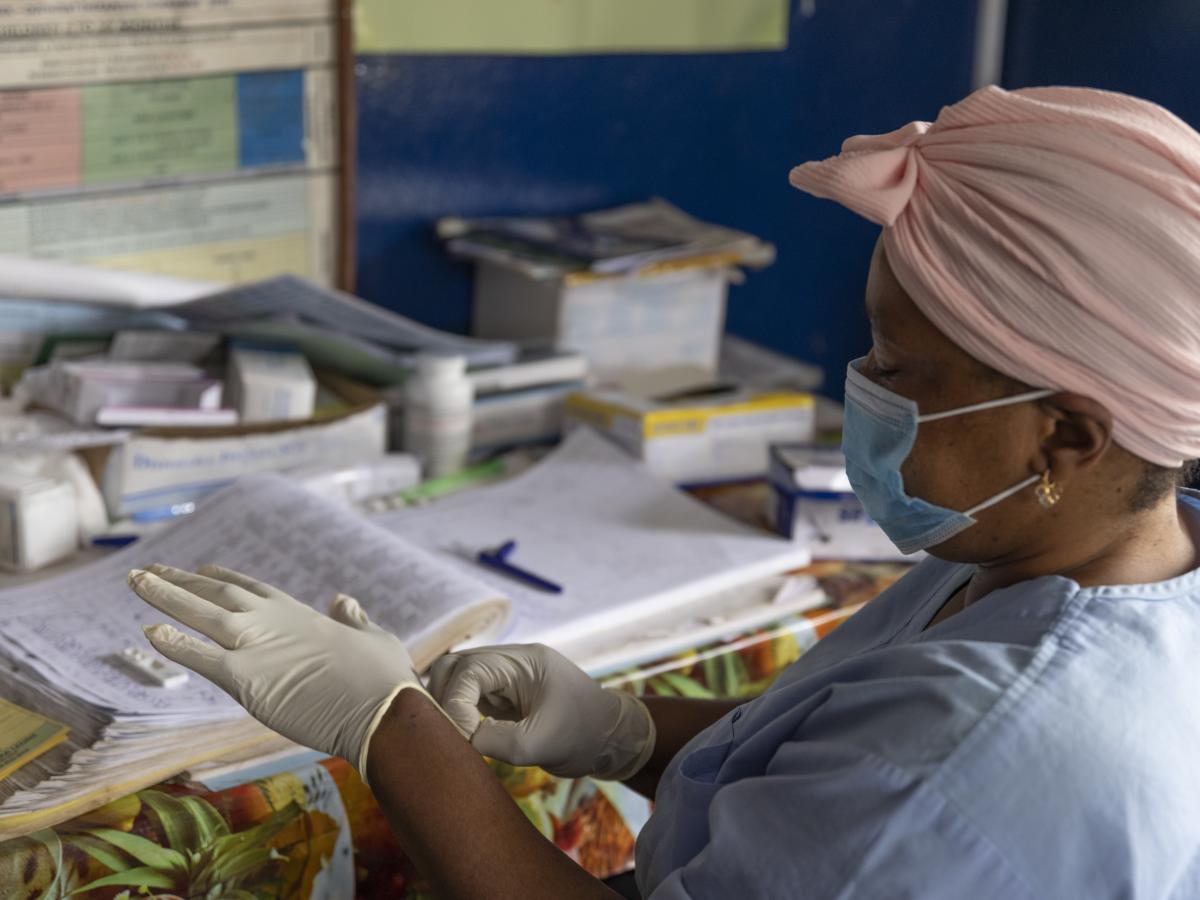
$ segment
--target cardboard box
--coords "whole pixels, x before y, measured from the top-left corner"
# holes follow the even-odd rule
[[[345,404],[345,409],[331,416],[317,416],[303,422],[245,425],[215,429],[176,428],[139,430],[125,444],[89,451],[89,460],[111,515],[117,518],[197,500],[240,476],[324,462],[348,463],[381,455],[386,451],[386,406],[376,393],[347,380],[322,376],[319,381]]]
[[[644,462],[653,471],[678,483],[695,484],[763,477],[768,469],[768,450],[772,443],[810,441],[815,437],[814,400],[811,394],[795,392],[764,392],[745,389],[667,402],[651,400],[627,392],[600,390],[574,393],[566,399],[567,420],[595,426]]]
[[[619,382],[624,373],[675,366],[692,366],[716,374],[731,270],[723,267],[687,268],[658,274],[610,277],[572,275],[540,280],[514,269],[480,260],[476,266],[473,312],[473,333],[480,338],[548,342],[585,355],[592,375],[603,381]]]

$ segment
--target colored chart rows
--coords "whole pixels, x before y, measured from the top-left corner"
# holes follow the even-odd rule
[[[303,71],[267,72],[178,80],[0,92],[0,193],[30,192],[228,172],[266,165],[304,164],[305,104]]]

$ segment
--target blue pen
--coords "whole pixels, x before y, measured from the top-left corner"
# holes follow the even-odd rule
[[[92,538],[92,545],[99,547],[112,547],[116,548],[126,546],[138,540],[139,535],[103,535]]]
[[[480,551],[477,558],[479,563],[539,589],[556,594],[562,593],[562,587],[509,562],[509,558],[516,548],[516,541],[509,540],[496,550],[488,550]]]

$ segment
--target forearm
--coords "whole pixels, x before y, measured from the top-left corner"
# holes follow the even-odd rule
[[[654,721],[657,734],[654,750],[648,762],[637,775],[625,782],[628,787],[652,799],[660,779],[668,764],[693,737],[745,701],[728,699],[714,700],[703,700],[673,697],[643,697]]]
[[[612,898],[617,896],[537,832],[477,753],[422,693],[406,689],[397,696],[372,738],[367,766],[372,789],[407,854],[432,883],[437,896],[453,900],[525,898]]]

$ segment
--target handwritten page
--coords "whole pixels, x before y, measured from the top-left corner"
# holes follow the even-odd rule
[[[467,635],[497,635],[509,606],[502,594],[419,548],[411,546],[349,510],[320,499],[277,475],[245,479],[212,498],[196,513],[166,531],[135,544],[117,554],[54,579],[0,592],[0,646],[58,688],[114,713],[166,718],[182,715],[198,720],[217,719],[236,713],[227,697],[197,676],[176,690],[145,686],[107,659],[129,645],[146,646],[141,627],[165,618],[131,593],[126,583],[127,571],[159,562],[187,569],[213,562],[263,580],[324,612],[338,591],[355,596],[375,622],[406,640],[419,666]]]
[[[808,550],[732,520],[660,479],[594,431],[581,429],[539,465],[508,482],[447,498],[427,508],[405,509],[381,515],[374,521],[409,542],[436,553],[466,575],[483,580],[513,601],[513,619],[503,638],[513,641],[540,641],[566,649],[582,637],[617,628],[651,614],[685,606],[701,597],[808,563]],[[544,592],[477,564],[477,553],[515,539],[511,562],[564,587],[561,595]]]

